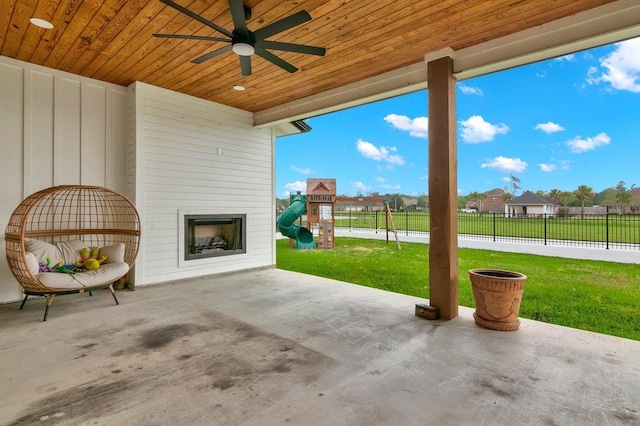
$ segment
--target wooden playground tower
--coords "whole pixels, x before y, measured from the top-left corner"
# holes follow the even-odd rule
[[[320,249],[327,249],[334,248],[334,213],[336,198],[336,179],[325,179],[309,178],[307,181],[307,217],[308,227],[312,228],[313,224],[318,224],[318,238],[317,247]]]

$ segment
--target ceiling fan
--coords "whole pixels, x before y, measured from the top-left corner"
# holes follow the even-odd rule
[[[191,62],[198,64],[224,53],[231,51],[239,55],[242,75],[251,75],[251,55],[255,54],[291,73],[298,71],[296,67],[267,50],[267,49],[324,56],[326,49],[320,47],[266,40],[269,37],[299,25],[312,19],[307,11],[300,11],[254,31],[248,29],[245,21],[251,18],[251,9],[244,6],[242,0],[228,0],[234,26],[233,31],[229,31],[202,17],[170,0],[160,0],[161,2],[223,34],[227,38],[190,35],[168,34],[154,33],[154,37],[200,40],[219,42],[228,42],[229,44],[192,60]]]

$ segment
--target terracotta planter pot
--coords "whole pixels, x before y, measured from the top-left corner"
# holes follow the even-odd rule
[[[521,273],[496,269],[473,269],[469,271],[476,308],[474,315],[475,322],[480,326],[496,330],[507,331],[518,330],[520,323],[518,314],[525,283],[527,276]]]

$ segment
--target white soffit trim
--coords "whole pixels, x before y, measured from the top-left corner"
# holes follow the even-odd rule
[[[640,2],[636,0],[619,0],[593,9],[517,33],[457,51],[447,48],[425,54],[424,61],[364,80],[261,111],[254,113],[254,127],[265,127],[324,114],[420,90],[427,88],[427,62],[447,56],[454,58],[454,72],[457,79],[462,80],[579,51],[640,36]]]

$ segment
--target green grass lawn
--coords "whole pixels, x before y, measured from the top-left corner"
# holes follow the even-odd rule
[[[496,268],[521,272],[528,276],[521,306],[520,317],[637,340],[640,340],[640,265],[588,260],[580,260],[462,248],[459,252],[459,305],[474,307],[468,270],[475,268]],[[277,240],[277,268],[295,271],[429,299],[428,245],[416,243],[402,243],[399,251],[394,241],[388,244],[384,241],[338,237],[333,250],[299,250],[289,247],[288,240]]]

